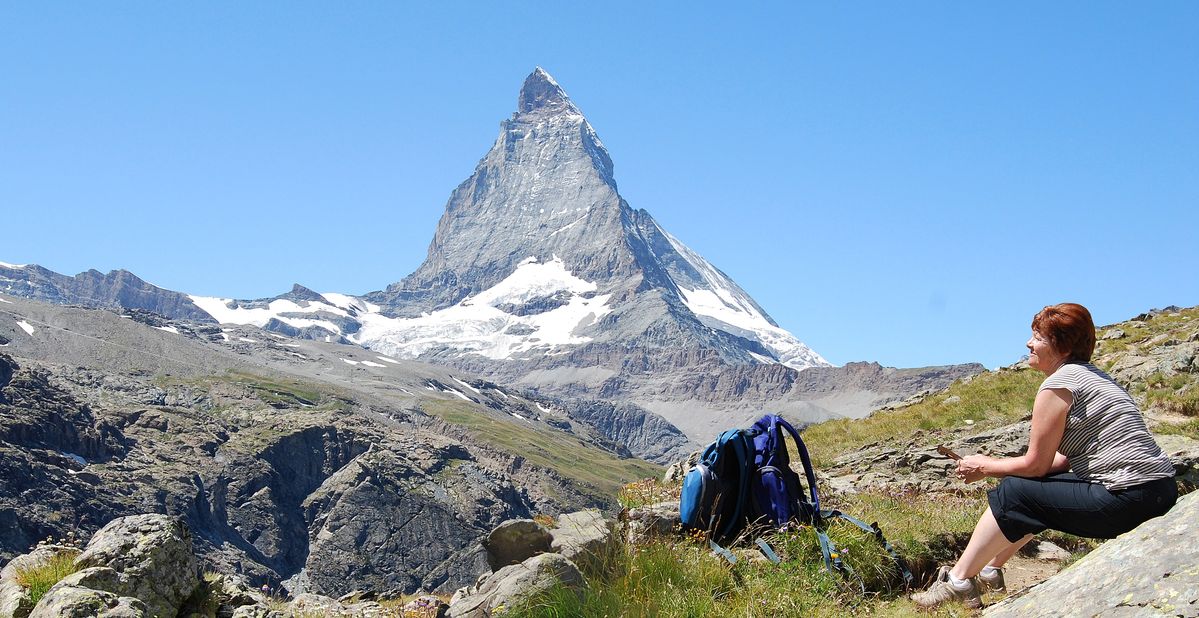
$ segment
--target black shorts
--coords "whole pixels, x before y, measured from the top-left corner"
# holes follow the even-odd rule
[[[1101,484],[1084,481],[1072,473],[1066,472],[1039,478],[1007,477],[987,493],[991,510],[1002,532],[1010,542],[1016,542],[1024,536],[1051,529],[1083,537],[1109,539],[1131,530],[1146,520],[1165,514],[1177,500],[1177,489],[1174,477],[1159,479],[1121,490],[1109,491]]]

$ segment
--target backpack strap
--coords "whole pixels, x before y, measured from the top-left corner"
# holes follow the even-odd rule
[[[815,513],[820,513],[820,505],[815,476],[813,467],[806,447],[798,432],[783,418],[776,416],[778,425],[784,428],[792,437],[796,444],[804,469],[805,475],[807,479],[812,501],[813,509]]]
[[[823,523],[833,519],[841,519],[854,525],[875,537],[889,554],[897,566],[904,581],[905,588],[910,588],[913,581],[913,576],[905,563],[892,546],[884,537],[877,523],[868,524],[858,519],[834,509],[818,511],[817,518]],[[831,571],[835,568],[839,570],[846,570],[852,574],[847,565],[841,564],[840,568],[836,563],[840,560],[835,560],[831,553],[827,536],[824,532],[825,525],[817,525],[815,528],[819,539],[826,566]]]

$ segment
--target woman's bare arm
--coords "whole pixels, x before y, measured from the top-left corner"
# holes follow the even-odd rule
[[[985,476],[1000,477],[1012,475],[1030,477],[1039,477],[1054,472],[1063,471],[1068,468],[1068,461],[1057,450],[1061,443],[1067,417],[1072,401],[1072,394],[1066,389],[1055,388],[1039,391],[1034,403],[1031,429],[1028,449],[1024,455],[1010,458],[994,458],[982,455],[964,457],[958,464],[958,475],[970,483]]]

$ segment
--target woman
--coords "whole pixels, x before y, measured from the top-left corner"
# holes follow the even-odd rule
[[[1033,318],[1028,364],[1046,375],[1034,402],[1028,449],[1022,457],[1003,458],[974,455],[959,460],[955,474],[969,484],[988,476],[1004,479],[988,493],[990,507],[983,513],[961,557],[952,568],[942,567],[935,582],[927,591],[911,596],[918,605],[930,607],[955,599],[970,607],[980,607],[981,587],[1004,590],[1002,565],[1036,534],[1048,528],[1091,538],[1112,538],[1170,510],[1177,497],[1173,466],[1152,438],[1134,401],[1111,377],[1090,363],[1096,340],[1092,318],[1087,308],[1070,302],[1046,307]]]

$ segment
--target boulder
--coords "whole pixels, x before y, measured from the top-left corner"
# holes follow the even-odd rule
[[[1039,560],[1056,561],[1064,561],[1070,558],[1070,552],[1053,543],[1046,541],[1039,541],[1033,549],[1033,557]]]
[[[504,522],[494,529],[483,541],[483,545],[487,552],[488,564],[493,572],[506,566],[518,564],[535,555],[550,551],[553,537],[546,527],[530,519],[515,519]]]
[[[649,539],[667,536],[673,534],[678,530],[680,525],[679,502],[676,500],[630,509],[626,516],[626,541],[631,544],[641,543]]]
[[[1177,435],[1159,435],[1154,437],[1162,450],[1171,460],[1175,467],[1176,478],[1180,486],[1189,489],[1199,488],[1199,441],[1185,436]]]
[[[7,618],[26,618],[33,608],[28,590],[16,582],[17,570],[22,570],[45,563],[55,556],[62,554],[78,554],[78,550],[72,547],[53,545],[40,545],[32,551],[16,557],[7,563],[0,573],[0,616]]]
[[[231,618],[284,618],[284,613],[273,610],[263,605],[245,605],[235,609],[231,615]]]
[[[40,601],[30,614],[30,618],[145,618],[155,615],[148,612],[146,605],[139,599],[117,595],[110,592],[95,590],[61,581],[52,587]]]
[[[1071,615],[1152,616],[1161,615],[1199,617],[1199,544],[1194,541],[1194,523],[1199,520],[1199,492],[1184,495],[1168,514],[1146,522],[1132,531],[1106,542],[1076,563],[1042,583],[987,609],[984,615],[995,618],[1062,615],[1063,609],[1068,607]]]
[[[613,549],[613,524],[597,510],[587,510],[561,515],[558,519],[554,528],[549,529],[552,536],[551,550],[562,555],[578,565],[593,563],[600,567]]]
[[[145,514],[115,519],[98,531],[75,561],[76,567],[87,574],[88,586],[120,596],[134,597],[144,602],[149,614],[165,618],[175,617],[181,605],[198,586],[197,561],[193,552],[190,532],[182,519],[159,514]],[[92,570],[91,567],[104,567],[113,572]]]
[[[574,563],[558,554],[544,553],[532,557],[519,564],[507,566],[491,574],[482,576],[474,587],[460,589],[451,600],[448,614],[450,618],[484,618],[492,615],[496,608],[503,606],[508,608],[561,584],[581,595],[587,586],[585,579]]]
[[[334,616],[342,614],[344,609],[343,605],[338,601],[330,597],[308,593],[303,593],[295,596],[289,604],[291,608],[301,615],[310,614],[329,616]]]

